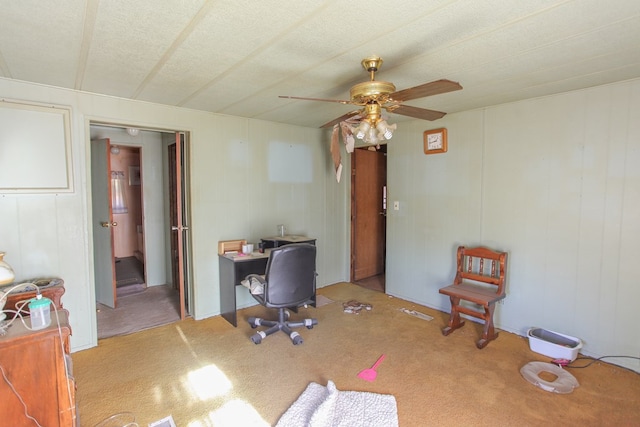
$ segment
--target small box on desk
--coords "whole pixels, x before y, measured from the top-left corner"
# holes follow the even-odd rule
[[[234,240],[218,241],[218,254],[223,255],[229,252],[238,252],[238,253],[242,252],[242,246],[247,244],[246,238],[242,240]]]

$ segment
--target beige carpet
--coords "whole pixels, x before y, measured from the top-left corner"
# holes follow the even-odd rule
[[[102,339],[120,335],[124,335],[177,321],[180,317],[178,293],[168,285],[147,287],[147,288],[129,295],[117,297],[117,307],[114,309],[102,304],[97,305],[98,338]]]
[[[397,399],[399,426],[567,426],[640,425],[640,378],[637,373],[599,361],[585,369],[570,370],[581,385],[570,394],[557,394],[544,391],[524,380],[519,373],[521,367],[532,360],[549,361],[546,357],[530,351],[527,339],[504,331],[482,351],[474,347],[482,327],[472,322],[447,337],[442,336],[441,330],[449,315],[350,284],[337,284],[320,289],[319,293],[332,301],[318,308],[300,309],[300,315],[313,315],[320,323],[311,330],[299,329],[305,342],[295,347],[282,332],[268,337],[259,345],[254,345],[248,337],[254,332],[243,319],[251,315],[263,315],[269,311],[258,306],[240,310],[239,326],[234,328],[219,316],[201,321],[187,320],[133,334],[101,340],[98,347],[73,354],[81,426],[92,426],[117,413],[132,412],[141,427],[171,414],[179,427],[240,426],[273,426],[312,381],[325,386],[330,379],[341,390],[391,394]],[[366,382],[356,376],[359,371],[372,365],[381,354],[386,354],[375,382]],[[342,302],[355,300],[373,305],[371,310],[349,315],[343,311]],[[419,311],[434,317],[431,321],[407,314],[401,308]]]

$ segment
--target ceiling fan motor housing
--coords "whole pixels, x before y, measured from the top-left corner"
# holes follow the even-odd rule
[[[379,69],[383,62],[383,60],[379,57],[375,56],[371,56],[371,57],[366,58],[361,61],[361,64],[366,71],[369,72],[375,72]]]
[[[389,82],[379,81],[375,81],[375,72],[379,69],[382,64],[382,59],[376,56],[372,56],[362,60],[361,64],[366,71],[370,73],[370,81],[360,83],[353,86],[350,90],[351,102],[357,105],[365,105],[373,102],[384,103],[389,99],[389,95],[396,91],[395,85]]]
[[[354,85],[350,90],[351,101],[356,104],[363,105],[371,101],[385,102],[389,95],[396,90],[395,85],[389,82],[379,81],[367,81]]]

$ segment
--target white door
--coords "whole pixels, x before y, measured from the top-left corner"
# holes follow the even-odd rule
[[[94,277],[97,302],[112,308],[116,308],[115,259],[113,255],[113,227],[117,225],[114,221],[110,203],[111,199],[110,171],[108,166],[110,162],[110,143],[109,139],[91,141],[91,168],[92,208],[93,212],[92,223],[94,246]]]

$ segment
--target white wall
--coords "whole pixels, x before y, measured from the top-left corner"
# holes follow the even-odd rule
[[[345,187],[337,185],[332,176],[326,136],[319,130],[233,117],[85,93],[4,79],[0,79],[1,98],[69,106],[71,110],[71,127],[74,192],[55,194],[0,194],[0,250],[7,252],[5,260],[14,267],[17,280],[56,276],[64,279],[66,287],[63,304],[69,310],[72,329],[71,348],[75,351],[97,345],[91,227],[90,161],[90,122],[115,123],[134,127],[191,132],[191,181],[194,305],[196,320],[219,314],[219,288],[217,246],[219,240],[245,238],[255,242],[261,236],[275,234],[276,224],[286,224],[289,232],[306,234],[318,239],[318,285],[322,286],[347,279],[349,270],[347,219],[348,197]],[[283,183],[277,168],[290,168],[291,179]],[[163,178],[149,177],[144,172],[143,180]],[[27,165],[29,159],[15,159]]]
[[[496,309],[496,327],[524,335],[529,327],[537,326],[578,337],[585,342],[584,353],[595,357],[613,355],[640,356],[640,311],[636,308],[640,297],[636,266],[640,253],[637,242],[640,232],[640,79],[595,88],[450,115],[434,123],[415,121],[401,125],[388,146],[388,180],[390,201],[400,200],[401,211],[388,211],[387,288],[388,293],[448,312],[450,302],[437,290],[453,280],[455,268],[455,250],[458,245],[484,245],[509,252],[506,300]],[[422,131],[446,126],[449,136],[449,149],[446,154],[422,155]],[[640,371],[640,361],[629,359],[606,359],[611,362]]]

